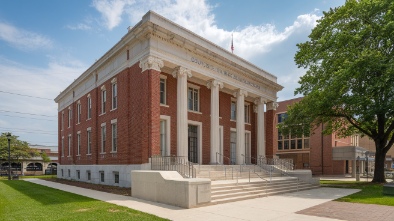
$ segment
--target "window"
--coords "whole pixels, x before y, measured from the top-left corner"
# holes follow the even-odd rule
[[[117,107],[117,84],[116,82],[112,84],[112,109],[116,109]]]
[[[194,111],[199,111],[199,90],[194,88],[189,87],[188,90],[188,109]]]
[[[101,171],[99,172],[100,176],[100,182],[104,182],[105,181],[104,172],[105,171]]]
[[[71,173],[69,168],[68,171],[68,177],[71,177]]]
[[[298,137],[294,135],[289,135],[283,136],[279,130],[278,128],[278,150],[294,150],[299,149],[297,150],[305,149],[309,149],[309,137],[308,135],[304,135],[300,137]]]
[[[278,117],[278,123],[282,123],[287,117],[287,113],[282,113],[277,115]]]
[[[64,177],[64,172],[62,168],[61,171],[61,176]]]
[[[75,171],[77,172],[77,178],[79,181],[80,177],[80,170]]]
[[[91,130],[92,129],[88,128],[87,133],[87,154],[91,154]]]
[[[87,102],[87,119],[91,119],[92,104],[92,101],[90,95],[88,95]]]
[[[250,105],[245,105],[244,108],[244,117],[245,123],[250,123]]]
[[[72,114],[72,110],[70,106],[69,108],[68,121],[68,127],[72,126],[71,125]]]
[[[114,172],[114,180],[115,184],[119,184],[119,172]]]
[[[112,122],[112,152],[117,152],[117,124],[116,120],[113,124]]]
[[[160,103],[162,104],[166,104],[166,79],[161,78],[160,81]]]
[[[106,90],[102,90],[101,95],[102,104],[101,107],[101,113],[103,114],[105,113],[106,103]]]
[[[89,171],[87,171],[87,180],[90,181],[91,179],[91,172]]]
[[[68,137],[68,156],[71,156],[71,146],[72,148],[71,141],[72,143],[71,138],[71,133]]]
[[[77,105],[77,122],[79,125],[81,118],[81,105],[79,102]]]
[[[64,137],[62,137],[61,144],[62,151],[61,155],[62,153],[62,157],[64,157],[64,150],[65,152],[64,147]]]
[[[166,156],[166,120],[161,120],[160,123],[160,152],[161,156]]]
[[[64,128],[64,112],[62,112],[61,123],[61,130],[65,129]]]
[[[77,156],[81,155],[80,154],[81,139],[81,137],[80,130],[77,134]]]
[[[231,103],[231,120],[236,120],[236,103],[237,102],[233,101]]]
[[[106,136],[106,128],[105,124],[101,126],[101,153],[105,153]]]

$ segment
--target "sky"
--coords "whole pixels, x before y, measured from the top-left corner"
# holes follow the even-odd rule
[[[128,27],[136,24],[148,10],[152,10],[224,48],[230,50],[232,33],[234,37],[234,53],[277,77],[284,89],[278,93],[278,101],[294,98],[294,91],[298,86],[299,77],[305,73],[305,69],[298,69],[293,59],[297,49],[296,43],[306,42],[311,31],[325,11],[344,4],[345,0],[175,0],[42,0],[38,1],[24,0],[13,1],[0,1],[0,133],[9,132],[32,144],[57,146],[57,105],[53,99],[115,44],[126,34]]]

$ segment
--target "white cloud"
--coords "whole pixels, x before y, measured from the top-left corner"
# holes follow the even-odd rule
[[[47,48],[51,48],[53,43],[50,39],[42,35],[32,32],[24,30],[3,22],[0,22],[0,39],[7,42],[16,47],[20,49],[30,49]]]
[[[92,5],[101,13],[106,27],[110,30],[119,25],[122,20],[122,15],[126,6],[129,5],[133,4],[135,2],[132,0],[94,0]]]
[[[88,25],[83,23],[80,23],[76,25],[68,25],[65,27],[71,30],[91,30],[92,28],[92,27]]]

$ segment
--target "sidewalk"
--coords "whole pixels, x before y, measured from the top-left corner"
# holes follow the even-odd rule
[[[296,212],[310,208],[353,193],[358,192],[358,190],[353,189],[325,188],[321,188],[280,195],[259,198],[242,201],[190,209],[185,209],[173,206],[142,200],[136,198],[118,195],[97,191],[66,185],[38,179],[26,179],[26,181],[81,195],[95,199],[127,207],[152,214],[172,220],[216,220],[224,220],[228,221],[235,220],[290,221],[320,221],[339,220],[308,215],[298,214]]]

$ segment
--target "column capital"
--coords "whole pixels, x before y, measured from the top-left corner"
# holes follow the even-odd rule
[[[247,97],[248,96],[248,92],[242,89],[238,89],[237,91],[233,93],[233,96],[236,97],[242,96]]]
[[[189,78],[191,78],[192,77],[191,70],[188,69],[180,66],[178,66],[173,70],[172,75],[174,78],[186,76]]]
[[[267,101],[267,99],[262,97],[257,97],[256,99],[255,97],[254,104],[258,105],[261,104],[265,104]]]
[[[221,82],[215,79],[208,81],[207,85],[206,85],[208,89],[210,89],[214,87],[219,87],[219,89],[222,89],[224,85],[223,82]]]
[[[267,105],[267,110],[276,110],[277,109],[279,105],[276,101],[271,101],[273,102],[268,102]]]
[[[155,70],[160,72],[162,67],[164,66],[164,64],[162,60],[156,57],[150,55],[145,57],[140,60],[139,66],[142,70],[142,72],[143,72],[150,69]]]

